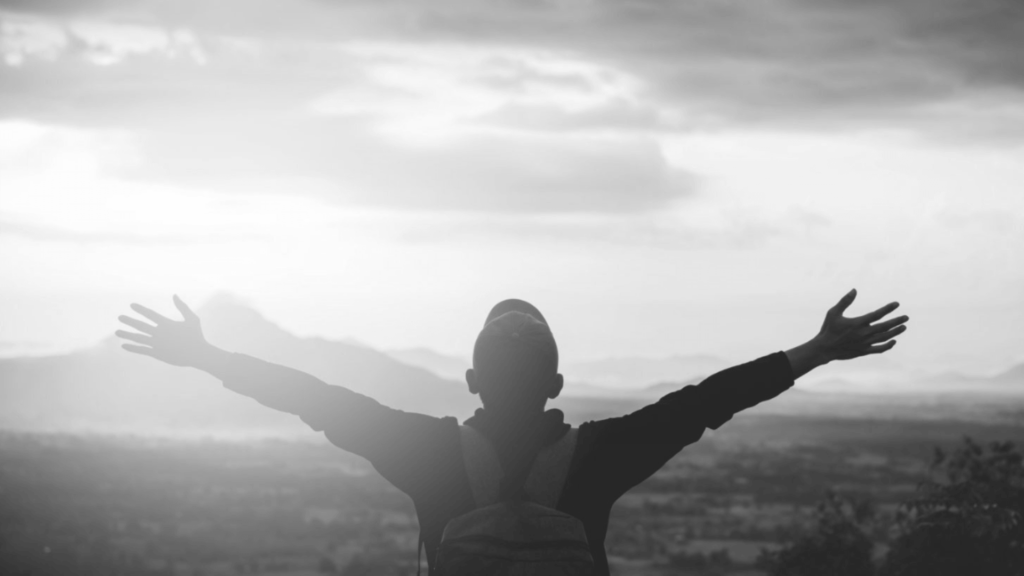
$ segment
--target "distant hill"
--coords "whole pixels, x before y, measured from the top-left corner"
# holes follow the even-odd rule
[[[441,354],[430,349],[421,347],[408,349],[390,350],[386,352],[391,357],[405,364],[425,369],[443,378],[464,383],[466,370],[472,367],[471,361],[465,358]]]
[[[676,391],[685,386],[698,384],[706,378],[702,375],[679,383],[673,382],[655,384],[644,388],[638,392],[638,395],[645,398],[658,399],[666,395]]]
[[[800,379],[802,389],[822,394],[883,396],[887,394],[913,394],[924,395],[947,394],[1024,395],[1024,363],[993,377],[974,377],[952,372],[930,376],[921,376],[921,371],[906,367],[891,359],[876,354],[848,362],[832,362]],[[705,378],[735,364],[722,358],[706,355],[681,355],[665,358],[626,357],[563,364],[560,370],[567,380],[562,397],[617,400],[656,399],[685,385],[698,383]],[[445,378],[462,381],[465,370],[471,366],[469,359],[438,353],[426,348],[388,351],[389,355],[404,363],[423,368]]]
[[[112,336],[93,348],[65,355],[0,360],[0,426],[39,429],[88,429],[121,431],[194,428],[212,430],[256,429],[300,431],[308,428],[296,417],[275,412],[223,388],[218,380],[196,370],[168,366],[154,360],[122,351],[119,340]],[[223,348],[306,371],[331,384],[338,384],[369,395],[391,407],[437,415],[469,416],[479,403],[463,386],[416,367],[405,365],[385,354],[363,346],[317,338],[297,338],[243,305],[221,296],[198,310],[208,340]]]
[[[224,389],[215,378],[193,369],[177,368],[121,350],[120,341],[112,336],[92,348],[62,355],[0,359],[0,428],[69,431],[84,430],[137,433],[194,431],[219,434],[246,432],[271,435],[312,433],[296,416],[279,413]],[[421,349],[381,353],[357,342],[295,337],[251,308],[230,298],[218,296],[199,309],[207,339],[218,346],[306,371],[331,384],[342,385],[399,409],[435,415],[469,416],[480,401],[466,391],[462,375],[469,361]],[[1014,423],[1024,416],[1019,403],[1024,397],[1024,363],[991,378],[973,378],[951,373],[909,385],[902,397],[886,394],[867,395],[843,394],[864,383],[850,376],[807,388],[816,392],[795,389],[753,409],[752,413],[892,415],[932,418],[970,417],[988,419],[994,414]],[[629,358],[570,364],[562,369],[567,378],[566,392],[550,405],[564,410],[572,423],[628,413],[688,384],[695,384],[730,363],[710,356],[680,356],[666,359]],[[984,410],[966,407],[972,403],[986,403]],[[437,374],[459,375],[449,380]],[[111,332],[118,323],[111,318]]]
[[[998,384],[1010,386],[1019,386],[1022,393],[1024,393],[1024,363],[1021,363],[1012,367],[1006,371],[990,378],[989,381],[994,384]]]
[[[934,393],[959,392],[974,393],[1016,395],[1024,395],[1024,364],[1019,364],[999,374],[989,377],[970,376],[955,372],[948,372],[925,379],[918,386],[919,390]]]
[[[674,382],[690,383],[729,366],[728,362],[717,357],[692,355],[663,358],[624,358],[565,364],[560,369],[566,380],[564,395],[574,397],[607,398],[621,398],[628,397],[647,398],[658,397],[682,385]],[[447,379],[463,381],[466,370],[472,366],[469,359],[439,353],[427,348],[414,348],[387,351],[388,355],[403,363],[425,369]]]
[[[587,362],[571,363],[563,366],[561,370],[568,383],[583,383],[603,388],[632,390],[636,391],[662,382],[681,382],[690,380],[696,377],[704,377],[733,365],[729,361],[718,357],[705,355],[681,355],[665,358],[652,358],[630,357],[605,359]]]

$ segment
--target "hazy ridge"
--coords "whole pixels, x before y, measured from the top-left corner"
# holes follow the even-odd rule
[[[170,366],[122,351],[113,336],[90,349],[56,356],[0,359],[0,428],[54,431],[103,431],[141,433],[193,432],[226,435],[234,433],[301,436],[310,430],[293,415],[278,413],[224,389],[216,379],[198,371]],[[468,393],[460,377],[469,363],[424,349],[381,352],[355,342],[296,337],[265,319],[258,312],[230,298],[214,298],[199,310],[208,339],[221,347],[306,371],[331,384],[342,385],[398,409],[465,418],[478,406],[478,399]],[[970,420],[1015,423],[1024,422],[1024,364],[995,377],[978,379],[951,373],[888,388],[888,395],[850,393],[857,388],[841,378],[816,382],[810,389],[797,388],[752,409],[752,413],[827,416]],[[613,359],[563,366],[567,379],[566,393],[550,405],[565,410],[568,420],[576,422],[625,414],[685,385],[697,383],[729,362],[710,356],[681,356],[665,359]]]

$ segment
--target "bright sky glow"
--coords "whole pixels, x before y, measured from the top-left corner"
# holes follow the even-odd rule
[[[820,33],[794,31],[754,9],[716,17],[655,4],[664,14],[624,16],[598,4],[566,5],[546,16],[507,7],[483,17],[457,2],[439,2],[436,14],[358,3],[348,8],[317,2],[243,4],[246,18],[230,19],[232,3],[145,4],[125,3],[0,7],[0,355],[40,353],[89,345],[107,336],[132,300],[169,311],[172,292],[198,305],[215,292],[234,292],[286,328],[300,334],[355,338],[382,349],[422,346],[465,357],[488,307],[504,297],[529,298],[548,315],[567,361],[631,355],[716,354],[739,362],[798,344],[814,335],[827,308],[852,286],[861,292],[852,315],[898,299],[913,322],[888,360],[908,372],[995,374],[1024,359],[1024,85],[1008,60],[1024,39],[995,34],[970,54],[956,52],[958,28],[982,17],[954,0],[943,4],[948,27],[925,37],[912,24],[925,16],[915,1],[884,9],[843,2],[817,15]],[[906,37],[889,52],[848,52],[844,45],[884,20]],[[592,26],[566,35],[538,24],[585,20]],[[804,15],[803,2],[785,0],[776,8]]]

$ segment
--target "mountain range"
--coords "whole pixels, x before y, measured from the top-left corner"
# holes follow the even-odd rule
[[[613,358],[585,362],[565,363],[559,368],[566,382],[563,394],[572,397],[617,398],[638,396],[644,398],[659,397],[681,385],[696,382],[713,373],[732,365],[727,360],[707,355],[680,355],[667,358],[647,358],[635,357]],[[404,363],[423,368],[445,378],[463,382],[465,371],[472,366],[470,360],[458,356],[442,354],[426,348],[387,350],[388,355]]]
[[[240,429],[264,429],[276,432],[296,432],[307,428],[293,415],[277,413],[223,388],[217,379],[194,369],[175,367],[121,350],[119,339],[112,336],[92,348],[58,356],[0,359],[0,427],[113,431],[194,429],[221,431]],[[340,384],[396,408],[437,415],[469,416],[479,402],[460,384],[442,378],[422,368],[406,365],[379,351],[352,343],[293,336],[247,307],[222,297],[211,301],[198,310],[206,338],[215,345],[308,372],[328,383]]]
[[[150,432],[191,430],[225,435],[235,431],[259,431],[274,435],[306,433],[309,429],[295,416],[277,413],[223,388],[215,378],[190,368],[179,368],[121,350],[120,341],[112,336],[93,347],[68,354],[0,359],[0,428],[70,431]],[[248,307],[226,297],[214,298],[198,310],[207,340],[227,350],[243,353],[305,371],[328,383],[342,385],[397,409],[466,418],[480,405],[478,399],[467,392],[463,377],[469,361],[423,349],[378,351],[357,342],[295,337]],[[879,379],[878,389],[889,395],[850,395],[851,390],[866,389],[855,371],[838,371],[802,390],[798,388],[755,408],[754,412],[839,413],[853,408],[870,415],[882,407],[907,411],[935,405],[937,395],[949,398],[952,411],[965,401],[986,402],[998,408],[1003,399],[1024,399],[1024,367],[1022,363],[994,377],[980,378],[948,373],[913,382],[893,383]],[[687,384],[694,384],[730,363],[712,356],[679,356],[665,359],[627,358],[568,364],[561,369],[567,380],[565,393],[551,404],[565,411],[569,421],[575,422],[627,413]],[[867,364],[866,374],[884,364]],[[928,414],[946,414],[928,407]]]

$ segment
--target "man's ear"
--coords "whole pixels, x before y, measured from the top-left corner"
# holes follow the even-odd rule
[[[476,375],[473,369],[471,368],[466,370],[465,376],[468,387],[469,392],[474,395],[479,394],[479,389],[477,383]]]
[[[563,388],[564,382],[563,376],[559,373],[554,376],[552,383],[547,396],[550,399],[554,399],[558,397]]]

